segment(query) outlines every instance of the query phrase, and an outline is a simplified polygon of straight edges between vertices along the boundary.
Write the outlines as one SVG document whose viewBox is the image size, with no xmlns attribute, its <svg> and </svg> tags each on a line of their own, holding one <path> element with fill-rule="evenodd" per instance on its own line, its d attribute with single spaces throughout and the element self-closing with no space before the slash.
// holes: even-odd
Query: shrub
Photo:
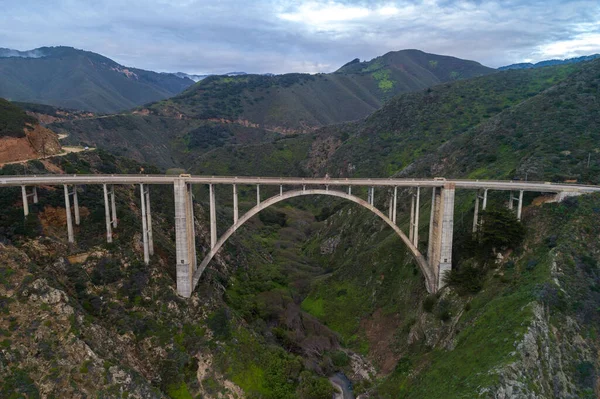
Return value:
<svg viewBox="0 0 600 399">
<path fill-rule="evenodd" d="M 464 264 L 459 267 L 453 269 L 444 277 L 444 282 L 448 285 L 456 289 L 459 294 L 463 295 L 470 294 L 474 294 L 480 291 L 483 286 L 483 284 L 486 272 L 483 268 L 479 268 L 470 264 Z"/>
<path fill-rule="evenodd" d="M 433 310 L 437 301 L 437 296 L 433 294 L 431 294 L 427 296 L 423 302 L 423 308 L 427 313 L 431 313 Z"/>
</svg>

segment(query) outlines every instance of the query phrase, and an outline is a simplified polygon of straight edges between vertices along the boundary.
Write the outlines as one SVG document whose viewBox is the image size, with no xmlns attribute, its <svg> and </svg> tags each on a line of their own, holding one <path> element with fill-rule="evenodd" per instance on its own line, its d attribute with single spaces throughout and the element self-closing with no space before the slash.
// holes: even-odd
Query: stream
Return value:
<svg viewBox="0 0 600 399">
<path fill-rule="evenodd" d="M 336 393 L 333 395 L 333 399 L 356 399 L 352 391 L 352 387 L 351 383 L 347 377 L 343 373 L 339 372 L 329 377 L 329 380 L 334 387 L 338 388 L 341 393 Z"/>
</svg>

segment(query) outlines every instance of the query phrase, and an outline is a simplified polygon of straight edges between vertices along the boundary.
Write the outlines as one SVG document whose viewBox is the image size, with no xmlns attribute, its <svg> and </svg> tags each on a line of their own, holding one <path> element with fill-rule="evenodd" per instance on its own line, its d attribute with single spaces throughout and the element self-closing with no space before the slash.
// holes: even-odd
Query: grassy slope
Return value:
<svg viewBox="0 0 600 399">
<path fill-rule="evenodd" d="M 445 160 L 443 167 L 448 175 L 476 178 L 494 177 L 560 181 L 571 179 L 598 184 L 600 167 L 599 145 L 600 117 L 600 61 L 596 60 L 581 65 L 581 69 L 553 87 L 503 112 L 472 129 L 466 134 L 419 161 L 413 173 L 430 174 L 431 169 L 441 166 L 434 160 L 443 152 Z"/>
<path fill-rule="evenodd" d="M 27 127 L 27 124 L 34 125 L 38 123 L 37 119 L 28 115 L 20 108 L 1 98 L 0 99 L 0 138 L 5 137 L 25 137 L 24 129 Z"/>
<path fill-rule="evenodd" d="M 352 164 L 355 169 L 354 176 L 365 176 L 369 174 L 379 176 L 388 176 L 401 171 L 417 159 L 436 149 L 446 142 L 465 132 L 506 109 L 510 108 L 556 84 L 582 66 L 578 65 L 525 71 L 510 71 L 448 84 L 439 85 L 421 92 L 401 95 L 389 101 L 383 108 L 367 118 L 364 123 L 342 126 L 339 133 L 349 137 L 332 157 L 329 166 L 329 173 L 344 175 L 348 173 L 347 165 Z"/>
</svg>

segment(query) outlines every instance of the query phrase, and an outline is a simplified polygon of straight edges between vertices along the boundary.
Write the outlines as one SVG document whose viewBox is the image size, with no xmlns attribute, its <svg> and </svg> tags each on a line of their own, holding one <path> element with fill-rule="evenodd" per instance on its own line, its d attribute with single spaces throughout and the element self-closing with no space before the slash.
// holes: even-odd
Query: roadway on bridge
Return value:
<svg viewBox="0 0 600 399">
<path fill-rule="evenodd" d="M 181 177 L 177 175 L 99 175 L 56 175 L 0 176 L 0 186 L 66 185 L 99 184 L 172 184 L 177 180 L 182 179 L 191 184 L 234 184 L 257 185 L 316 186 L 410 187 L 442 187 L 447 184 L 453 184 L 456 188 L 465 189 L 516 190 L 557 193 L 562 192 L 600 192 L 600 186 L 543 182 L 447 179 L 425 179 L 411 178 L 407 179 L 385 178 L 306 178 L 284 177 L 236 177 L 214 176 L 187 176 Z"/>
</svg>

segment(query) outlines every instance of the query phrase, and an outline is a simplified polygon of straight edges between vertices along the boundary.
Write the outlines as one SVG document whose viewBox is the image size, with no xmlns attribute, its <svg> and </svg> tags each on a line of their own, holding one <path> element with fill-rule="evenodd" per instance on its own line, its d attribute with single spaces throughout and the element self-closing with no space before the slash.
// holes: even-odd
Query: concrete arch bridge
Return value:
<svg viewBox="0 0 600 399">
<path fill-rule="evenodd" d="M 322 195 L 342 198 L 360 205 L 374 213 L 392 228 L 409 250 L 424 276 L 427 290 L 433 294 L 443 287 L 444 275 L 451 269 L 453 234 L 455 189 L 477 190 L 473 223 L 473 231 L 477 231 L 480 221 L 479 210 L 487 207 L 488 190 L 498 190 L 510 192 L 508 200 L 509 208 L 514 209 L 520 221 L 524 191 L 555 194 L 558 201 L 566 197 L 585 193 L 600 192 L 600 186 L 540 182 L 476 180 L 416 179 L 371 179 L 365 178 L 351 179 L 311 178 L 226 177 L 178 175 L 44 175 L 40 176 L 0 176 L 0 187 L 20 186 L 25 217 L 29 212 L 29 198 L 38 203 L 37 186 L 62 185 L 64 190 L 68 238 L 70 242 L 74 242 L 72 206 L 75 224 L 80 224 L 77 185 L 99 184 L 103 185 L 107 242 L 112 242 L 112 230 L 118 227 L 114 189 L 114 185 L 139 185 L 141 192 L 142 234 L 144 246 L 144 259 L 147 264 L 153 252 L 152 222 L 149 185 L 173 185 L 175 205 L 176 258 L 177 292 L 184 297 L 190 297 L 206 267 L 226 241 L 248 220 L 269 206 L 288 199 L 309 195 Z M 208 185 L 209 189 L 211 243 L 209 252 L 198 265 L 196 254 L 192 188 L 194 184 Z M 217 231 L 215 185 L 228 185 L 232 187 L 233 205 L 233 223 L 219 238 Z M 418 247 L 419 217 L 421 194 L 423 189 L 431 189 L 431 206 L 428 243 L 426 257 Z M 398 188 L 412 188 L 409 229 L 408 236 L 397 225 Z M 240 217 L 238 203 L 238 185 L 252 185 L 256 187 L 256 205 Z M 375 189 L 385 190 L 387 209 L 387 215 L 375 206 Z M 261 199 L 260 186 L 279 186 L 279 193 L 265 200 Z M 352 194 L 353 187 L 368 187 L 367 200 Z"/>
</svg>

